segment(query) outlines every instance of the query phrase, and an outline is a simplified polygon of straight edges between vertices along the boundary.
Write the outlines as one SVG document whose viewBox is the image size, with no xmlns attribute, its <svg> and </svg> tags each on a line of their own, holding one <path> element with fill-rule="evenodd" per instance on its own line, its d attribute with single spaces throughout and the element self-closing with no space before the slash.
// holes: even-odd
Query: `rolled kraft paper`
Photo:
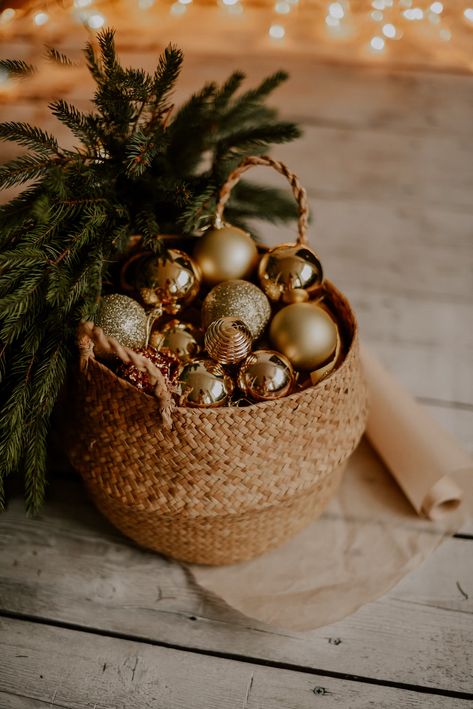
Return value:
<svg viewBox="0 0 473 709">
<path fill-rule="evenodd" d="M 473 461 L 444 429 L 436 423 L 412 397 L 384 368 L 377 359 L 366 347 L 361 346 L 361 358 L 369 395 L 369 414 L 366 435 L 417 512 L 431 519 L 440 519 L 458 507 L 462 500 L 462 490 L 448 475 L 462 471 L 473 471 Z"/>
</svg>

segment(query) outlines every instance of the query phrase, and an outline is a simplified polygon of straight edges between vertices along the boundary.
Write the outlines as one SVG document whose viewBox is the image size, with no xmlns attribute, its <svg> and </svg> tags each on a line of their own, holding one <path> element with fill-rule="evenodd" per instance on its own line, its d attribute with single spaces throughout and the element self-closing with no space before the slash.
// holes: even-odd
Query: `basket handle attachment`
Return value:
<svg viewBox="0 0 473 709">
<path fill-rule="evenodd" d="M 157 400 L 164 427 L 170 430 L 172 426 L 172 413 L 175 406 L 170 387 L 161 371 L 149 359 L 127 347 L 122 346 L 115 338 L 106 336 L 102 329 L 90 321 L 80 323 L 77 333 L 77 341 L 80 358 L 80 368 L 83 373 L 87 370 L 89 359 L 94 358 L 96 354 L 103 356 L 115 355 L 126 364 L 131 363 L 141 371 L 147 373 L 153 387 L 153 393 Z"/>
<path fill-rule="evenodd" d="M 216 210 L 214 223 L 216 228 L 220 228 L 223 224 L 223 212 L 232 190 L 246 171 L 255 166 L 264 166 L 271 167 L 285 177 L 290 183 L 294 197 L 297 203 L 299 212 L 298 221 L 298 231 L 297 244 L 307 246 L 308 242 L 307 232 L 308 226 L 309 209 L 306 190 L 302 187 L 297 176 L 288 169 L 285 164 L 268 156 L 251 156 L 244 159 L 229 175 L 222 187 L 219 194 Z"/>
</svg>

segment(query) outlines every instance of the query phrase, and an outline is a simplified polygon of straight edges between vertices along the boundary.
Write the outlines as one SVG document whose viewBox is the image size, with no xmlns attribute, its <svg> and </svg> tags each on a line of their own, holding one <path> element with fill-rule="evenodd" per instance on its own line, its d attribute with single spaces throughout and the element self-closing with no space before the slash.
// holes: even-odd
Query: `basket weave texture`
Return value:
<svg viewBox="0 0 473 709">
<path fill-rule="evenodd" d="M 173 427 L 169 431 L 162 425 L 156 400 L 114 375 L 112 371 L 92 358 L 86 372 L 76 375 L 74 390 L 74 422 L 69 434 L 68 449 L 72 464 L 80 472 L 95 503 L 109 520 L 137 543 L 181 560 L 214 565 L 231 563 L 250 558 L 284 542 L 320 514 L 339 486 L 342 465 L 355 448 L 365 428 L 367 409 L 365 388 L 360 365 L 356 322 L 348 302 L 334 286 L 327 282 L 326 287 L 330 303 L 342 326 L 347 352 L 342 365 L 318 385 L 278 400 L 265 402 L 242 408 L 198 409 L 177 407 L 173 413 Z"/>
</svg>

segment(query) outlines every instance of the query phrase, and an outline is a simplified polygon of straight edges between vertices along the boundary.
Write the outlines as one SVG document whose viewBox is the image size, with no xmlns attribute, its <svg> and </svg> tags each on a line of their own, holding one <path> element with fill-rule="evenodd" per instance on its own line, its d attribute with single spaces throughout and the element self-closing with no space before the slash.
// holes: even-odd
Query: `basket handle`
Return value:
<svg viewBox="0 0 473 709">
<path fill-rule="evenodd" d="M 167 429 L 172 429 L 172 412 L 175 406 L 169 385 L 161 371 L 149 359 L 129 348 L 121 345 L 115 338 L 106 336 L 102 329 L 90 321 L 80 323 L 77 333 L 77 340 L 80 357 L 80 368 L 82 372 L 86 371 L 90 357 L 94 359 L 96 352 L 100 356 L 106 356 L 112 354 L 117 355 L 123 363 L 131 363 L 138 369 L 147 373 L 153 387 L 153 392 L 158 402 L 163 424 Z"/>
<path fill-rule="evenodd" d="M 229 175 L 222 187 L 220 191 L 216 208 L 215 221 L 215 225 L 218 229 L 223 223 L 223 211 L 233 188 L 239 181 L 244 172 L 255 166 L 266 166 L 271 167 L 284 176 L 290 183 L 294 197 L 297 203 L 299 212 L 298 221 L 298 234 L 297 243 L 300 245 L 308 245 L 307 233 L 309 210 L 306 191 L 300 183 L 296 175 L 289 170 L 285 164 L 268 156 L 251 156 L 244 159 Z"/>
</svg>

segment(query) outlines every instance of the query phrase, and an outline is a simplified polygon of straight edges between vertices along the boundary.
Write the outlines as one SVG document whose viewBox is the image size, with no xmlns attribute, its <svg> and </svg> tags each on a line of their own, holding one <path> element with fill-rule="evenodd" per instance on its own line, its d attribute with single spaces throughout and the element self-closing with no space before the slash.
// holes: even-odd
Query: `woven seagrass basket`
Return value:
<svg viewBox="0 0 473 709">
<path fill-rule="evenodd" d="M 75 379 L 73 435 L 68 436 L 68 451 L 72 464 L 80 473 L 95 504 L 114 525 L 139 544 L 181 560 L 214 565 L 227 564 L 253 557 L 284 542 L 318 516 L 338 488 L 344 463 L 358 443 L 366 425 L 366 393 L 359 360 L 357 324 L 347 299 L 330 283 L 325 282 L 325 298 L 340 326 L 345 350 L 342 364 L 320 383 L 281 399 L 246 406 L 203 409 L 177 407 L 171 412 L 172 427 L 163 425 L 160 402 L 124 381 L 93 357 L 92 345 L 104 345 L 104 334 L 92 328 L 82 330 L 82 351 L 87 350 L 87 364 Z M 305 194 L 294 176 L 282 165 L 267 158 L 249 158 L 230 176 L 221 198 L 246 168 L 255 164 L 270 164 L 289 178 L 303 213 Z M 306 218 L 299 221 L 299 241 L 305 237 Z M 114 352 L 125 359 L 130 351 L 115 346 Z"/>
</svg>

